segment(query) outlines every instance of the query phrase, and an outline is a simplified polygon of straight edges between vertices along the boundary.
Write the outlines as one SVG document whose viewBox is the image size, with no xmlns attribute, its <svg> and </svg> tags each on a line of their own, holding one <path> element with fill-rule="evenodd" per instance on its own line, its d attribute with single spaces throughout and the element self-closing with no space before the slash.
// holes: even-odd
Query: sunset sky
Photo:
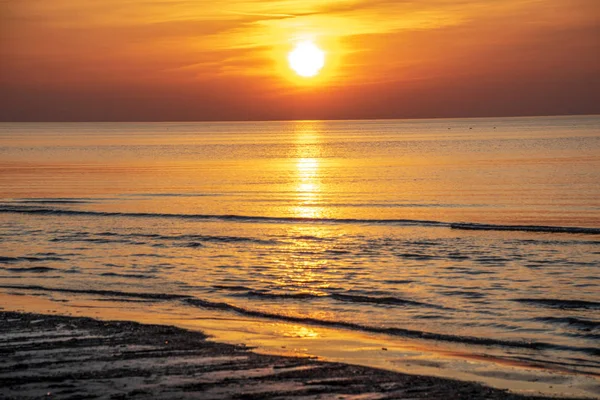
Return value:
<svg viewBox="0 0 600 400">
<path fill-rule="evenodd" d="M 600 0 L 358 0 L 354 1 L 290 0 L 127 0 L 0 0 L 0 121 L 118 121 L 403 118 L 575 114 L 600 113 Z M 298 42 L 309 40 L 326 54 L 325 68 L 315 78 L 300 78 L 287 66 L 288 54 Z"/>
</svg>

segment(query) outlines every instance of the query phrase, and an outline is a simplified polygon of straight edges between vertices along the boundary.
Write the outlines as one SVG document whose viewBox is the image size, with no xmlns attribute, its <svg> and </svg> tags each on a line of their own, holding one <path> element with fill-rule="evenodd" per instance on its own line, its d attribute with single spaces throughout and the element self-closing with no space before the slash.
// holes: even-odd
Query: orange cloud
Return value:
<svg viewBox="0 0 600 400">
<path fill-rule="evenodd" d="M 5 0 L 0 3 L 0 91 L 9 95 L 1 99 L 0 119 L 127 119 L 128 109 L 131 119 L 186 119 L 337 118 L 519 114 L 538 113 L 598 113 L 598 78 L 600 46 L 599 5 L 595 0 L 547 0 L 543 2 L 463 0 L 431 0 L 413 1 L 371 0 L 329 2 L 292 0 L 264 1 L 253 0 L 213 1 L 168 0 L 101 1 L 80 0 Z M 307 38 L 317 41 L 327 53 L 329 62 L 320 78 L 305 86 L 292 79 L 284 58 L 296 41 Z M 511 107 L 501 104 L 493 91 L 512 92 Z M 463 97 L 457 102 L 447 90 L 459 92 Z M 61 111 L 74 103 L 78 113 Z M 455 105 L 448 105 L 437 99 L 452 99 Z M 563 98 L 562 102 L 547 98 L 549 94 Z"/>
</svg>

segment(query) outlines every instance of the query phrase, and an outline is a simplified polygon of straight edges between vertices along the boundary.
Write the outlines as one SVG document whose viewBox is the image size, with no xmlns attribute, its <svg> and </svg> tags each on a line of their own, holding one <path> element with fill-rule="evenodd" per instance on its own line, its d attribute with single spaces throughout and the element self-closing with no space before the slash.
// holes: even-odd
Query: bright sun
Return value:
<svg viewBox="0 0 600 400">
<path fill-rule="evenodd" d="M 295 48 L 288 54 L 288 61 L 291 68 L 301 77 L 313 77 L 317 75 L 325 65 L 325 53 L 311 41 L 304 41 L 297 44 Z"/>
</svg>

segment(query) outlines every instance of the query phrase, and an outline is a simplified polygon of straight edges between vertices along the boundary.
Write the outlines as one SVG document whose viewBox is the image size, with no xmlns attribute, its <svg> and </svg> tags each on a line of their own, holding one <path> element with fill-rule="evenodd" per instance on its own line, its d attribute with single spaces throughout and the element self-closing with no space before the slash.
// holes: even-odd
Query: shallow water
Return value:
<svg viewBox="0 0 600 400">
<path fill-rule="evenodd" d="M 0 124 L 0 184 L 3 192 L 0 207 L 0 292 L 45 297 L 67 305 L 75 299 L 116 300 L 124 310 L 132 303 L 173 303 L 181 314 L 192 318 L 207 309 L 249 317 L 310 324 L 473 347 L 473 352 L 500 354 L 507 359 L 588 374 L 600 374 L 600 117 L 562 117 L 452 120 L 232 123 L 96 124 Z"/>
</svg>

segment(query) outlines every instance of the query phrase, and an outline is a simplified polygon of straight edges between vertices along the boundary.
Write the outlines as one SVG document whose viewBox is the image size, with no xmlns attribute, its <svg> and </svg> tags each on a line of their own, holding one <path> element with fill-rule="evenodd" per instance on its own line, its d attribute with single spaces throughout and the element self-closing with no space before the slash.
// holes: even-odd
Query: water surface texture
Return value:
<svg viewBox="0 0 600 400">
<path fill-rule="evenodd" d="M 183 315 L 193 316 L 207 309 L 249 317 L 305 323 L 469 346 L 513 359 L 598 375 L 600 369 L 600 117 L 576 117 L 444 120 L 228 123 L 0 124 L 0 292 L 48 298 L 67 303 L 83 295 L 96 300 L 118 300 L 120 304 L 172 302 Z"/>
</svg>

